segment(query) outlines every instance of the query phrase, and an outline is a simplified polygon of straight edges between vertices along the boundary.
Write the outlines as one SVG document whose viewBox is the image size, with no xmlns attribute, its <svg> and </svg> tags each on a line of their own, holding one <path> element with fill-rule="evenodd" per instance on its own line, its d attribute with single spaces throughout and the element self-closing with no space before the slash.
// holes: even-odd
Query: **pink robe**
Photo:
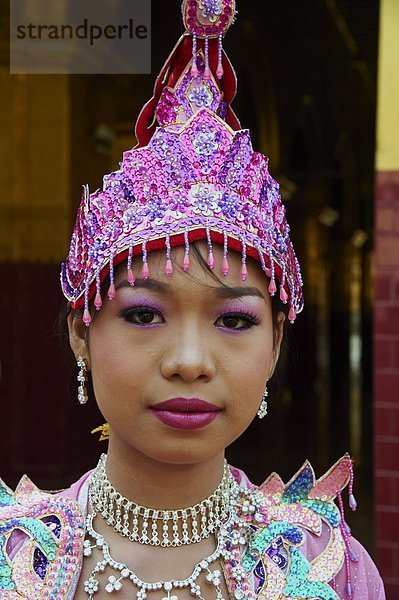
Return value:
<svg viewBox="0 0 399 600">
<path fill-rule="evenodd" d="M 351 546 L 358 558 L 358 562 L 351 562 L 351 578 L 353 594 L 352 600 L 386 600 L 383 582 L 374 563 L 367 552 L 359 542 L 355 539 L 351 537 Z M 326 525 L 323 529 L 322 535 L 318 537 L 306 531 L 306 538 L 300 549 L 307 559 L 310 561 L 321 553 L 327 544 L 329 535 L 328 529 Z M 88 485 L 88 477 L 91 473 L 87 473 L 69 488 L 60 493 L 78 502 L 85 515 L 87 511 Z M 345 591 L 346 581 L 346 577 L 345 568 L 343 567 L 335 580 L 335 584 L 334 588 L 339 597 L 343 600 L 349 600 Z M 243 472 L 237 469 L 232 469 L 235 478 L 240 482 L 244 482 L 248 487 L 252 488 L 253 486 Z M 75 590 L 79 579 L 80 571 L 76 575 Z M 74 592 L 69 598 L 72 600 L 74 596 Z"/>
</svg>

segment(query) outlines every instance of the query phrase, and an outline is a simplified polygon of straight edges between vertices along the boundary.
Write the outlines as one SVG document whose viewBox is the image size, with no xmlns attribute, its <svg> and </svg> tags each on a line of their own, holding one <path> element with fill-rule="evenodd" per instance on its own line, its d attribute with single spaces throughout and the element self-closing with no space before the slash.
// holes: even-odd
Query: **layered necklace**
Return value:
<svg viewBox="0 0 399 600">
<path fill-rule="evenodd" d="M 125 498 L 112 486 L 106 474 L 106 455 L 103 454 L 92 476 L 90 487 L 90 500 L 95 512 L 103 517 L 110 526 L 123 537 L 128 537 L 131 541 L 155 546 L 174 547 L 199 542 L 207 538 L 218 530 L 227 517 L 232 488 L 235 483 L 225 460 L 221 482 L 215 491 L 206 499 L 191 507 L 174 510 L 162 510 L 143 507 Z"/>
<path fill-rule="evenodd" d="M 142 506 L 122 496 L 111 484 L 106 473 L 106 455 L 103 454 L 91 478 L 89 489 L 89 495 L 91 510 L 86 519 L 86 528 L 87 538 L 84 542 L 84 556 L 90 556 L 95 548 L 101 551 L 102 557 L 95 565 L 88 580 L 84 582 L 84 589 L 91 600 L 100 589 L 99 575 L 110 569 L 115 573 L 109 576 L 104 590 L 110 593 L 119 591 L 127 584 L 137 587 L 137 600 L 145 600 L 150 592 L 161 591 L 165 592 L 165 600 L 178 600 L 177 591 L 185 588 L 189 590 L 193 596 L 203 600 L 199 579 L 201 574 L 205 574 L 205 581 L 215 589 L 217 600 L 223 600 L 221 588 L 222 576 L 220 570 L 211 566 L 229 553 L 231 532 L 236 529 L 239 520 L 235 509 L 238 498 L 244 491 L 233 477 L 225 460 L 222 478 L 217 488 L 209 497 L 193 506 L 172 510 L 155 509 Z M 107 540 L 95 530 L 93 522 L 98 514 L 119 534 L 141 544 L 165 547 L 176 547 L 199 542 L 208 538 L 214 533 L 216 540 L 216 550 L 195 565 L 191 573 L 186 579 L 150 582 L 143 581 L 138 575 L 124 564 L 112 558 Z"/>
</svg>

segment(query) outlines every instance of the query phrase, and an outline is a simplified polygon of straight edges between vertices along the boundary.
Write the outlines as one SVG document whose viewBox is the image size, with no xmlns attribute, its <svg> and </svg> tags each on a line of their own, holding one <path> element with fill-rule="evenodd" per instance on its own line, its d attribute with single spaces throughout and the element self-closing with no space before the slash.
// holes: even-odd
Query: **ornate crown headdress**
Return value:
<svg viewBox="0 0 399 600">
<path fill-rule="evenodd" d="M 235 0 L 183 0 L 182 11 L 186 31 L 172 52 L 156 81 L 153 96 L 141 111 L 136 125 L 137 147 L 124 153 L 120 169 L 103 177 L 103 188 L 91 194 L 85 185 L 66 262 L 61 265 L 61 282 L 63 293 L 75 308 L 84 307 L 83 321 L 88 325 L 91 320 L 88 303 L 94 298 L 94 305 L 98 311 L 102 303 L 100 291 L 101 282 L 109 274 L 108 298 L 115 298 L 114 265 L 126 260 L 128 282 L 134 285 L 135 277 L 132 270 L 132 256 L 142 256 L 141 278 L 148 278 L 147 252 L 164 247 L 166 251 L 165 274 L 169 277 L 173 270 L 170 254 L 172 246 L 186 246 L 182 268 L 188 272 L 190 265 L 190 242 L 202 239 L 208 241 L 208 267 L 214 268 L 212 243 L 223 244 L 222 274 L 228 275 L 228 250 L 232 249 L 242 253 L 241 277 L 244 281 L 247 275 L 246 255 L 258 260 L 269 279 L 269 293 L 273 296 L 277 291 L 278 282 L 281 301 L 289 304 L 288 318 L 292 323 L 303 307 L 302 281 L 299 266 L 289 235 L 289 229 L 277 182 L 269 174 L 267 157 L 253 151 L 249 130 L 242 130 L 230 104 L 236 93 L 236 77 L 222 46 L 222 38 L 234 20 Z"/>
</svg>

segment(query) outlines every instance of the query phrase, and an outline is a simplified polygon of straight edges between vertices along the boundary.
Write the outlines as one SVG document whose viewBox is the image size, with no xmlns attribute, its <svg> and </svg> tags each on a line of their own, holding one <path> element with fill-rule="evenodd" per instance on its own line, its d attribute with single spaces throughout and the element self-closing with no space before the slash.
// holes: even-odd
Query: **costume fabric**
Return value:
<svg viewBox="0 0 399 600">
<path fill-rule="evenodd" d="M 261 500 L 257 521 L 248 512 L 248 525 L 255 533 L 246 547 L 233 549 L 231 557 L 222 561 L 223 570 L 230 595 L 235 598 L 235 578 L 238 571 L 246 578 L 247 586 L 242 600 L 302 600 L 306 599 L 335 600 L 348 598 L 347 577 L 345 570 L 341 515 L 333 500 L 348 481 L 349 457 L 345 456 L 323 477 L 316 481 L 311 467 L 307 461 L 288 484 L 284 485 L 278 475 L 273 474 L 258 488 L 252 485 L 243 472 L 233 468 L 233 476 L 249 490 L 256 490 Z M 14 494 L 0 479 L 0 598 L 12 600 L 33 599 L 72 600 L 76 594 L 83 558 L 83 545 L 90 476 L 90 471 L 69 488 L 59 493 L 51 494 L 40 491 L 25 475 Z M 373 562 L 361 544 L 351 537 L 350 542 L 353 559 L 350 564 L 350 573 L 352 600 L 385 600 L 383 583 Z M 238 505 L 245 510 L 245 500 L 241 499 Z"/>
</svg>

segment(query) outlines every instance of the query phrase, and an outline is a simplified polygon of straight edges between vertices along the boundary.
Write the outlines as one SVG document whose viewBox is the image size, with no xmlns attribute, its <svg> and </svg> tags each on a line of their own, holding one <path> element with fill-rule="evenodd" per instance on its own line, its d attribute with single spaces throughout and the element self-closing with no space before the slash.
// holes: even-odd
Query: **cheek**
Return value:
<svg viewBox="0 0 399 600">
<path fill-rule="evenodd" d="M 141 352 L 120 334 L 94 329 L 90 341 L 90 353 L 93 385 L 96 398 L 100 408 L 108 404 L 117 405 L 120 409 L 126 402 L 130 403 L 136 396 L 137 391 L 141 386 L 141 380 L 144 376 L 145 368 L 144 361 L 145 353 Z"/>
<path fill-rule="evenodd" d="M 230 380 L 230 388 L 232 396 L 231 400 L 231 411 L 233 416 L 247 418 L 251 419 L 258 409 L 261 401 L 266 384 L 266 381 L 269 376 L 273 359 L 273 345 L 271 341 L 263 335 L 259 335 L 244 349 L 229 368 L 228 373 Z"/>
<path fill-rule="evenodd" d="M 243 400 L 246 407 L 258 402 L 260 396 L 266 385 L 267 373 L 267 367 L 264 361 L 264 357 L 260 357 L 258 362 L 255 360 L 247 363 L 243 360 L 234 377 L 235 381 L 234 390 L 236 390 L 234 394 L 236 399 L 238 395 L 239 404 L 242 405 Z"/>
</svg>

